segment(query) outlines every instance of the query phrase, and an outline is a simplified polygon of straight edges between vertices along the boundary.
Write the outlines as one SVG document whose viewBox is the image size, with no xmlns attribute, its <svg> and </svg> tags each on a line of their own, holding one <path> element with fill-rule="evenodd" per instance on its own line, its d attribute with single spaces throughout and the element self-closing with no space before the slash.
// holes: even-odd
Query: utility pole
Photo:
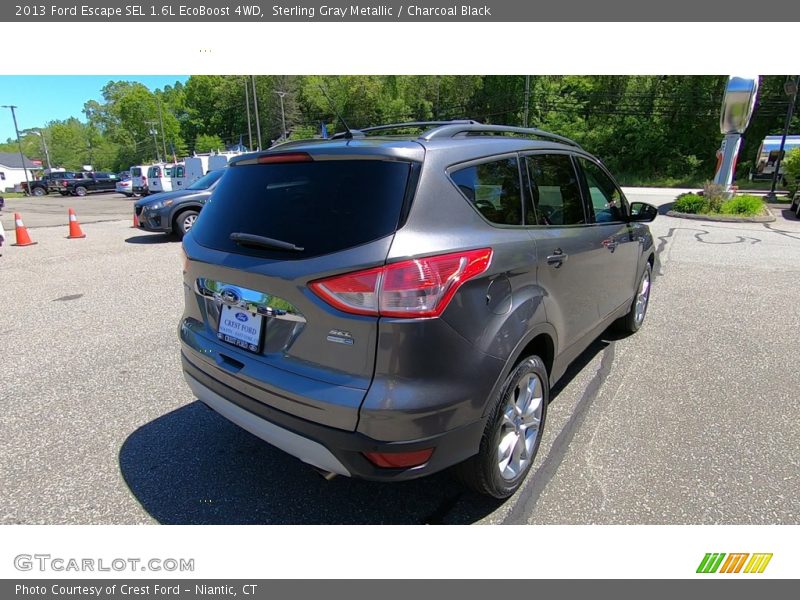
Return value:
<svg viewBox="0 0 800 600">
<path fill-rule="evenodd" d="M 252 133 L 251 116 L 250 109 L 249 90 L 247 80 L 245 76 L 244 82 L 244 86 L 246 98 L 246 104 L 247 118 L 248 128 L 249 144 L 248 149 L 252 152 L 253 140 Z"/>
<path fill-rule="evenodd" d="M 32 133 L 39 136 L 41 138 L 45 154 L 47 166 L 48 168 L 48 172 L 52 171 L 52 167 L 51 164 L 45 136 L 42 132 L 37 130 L 33 130 Z"/>
<path fill-rule="evenodd" d="M 22 163 L 23 172 L 25 177 L 27 189 L 30 191 L 30 182 L 28 176 L 28 172 L 26 164 L 24 155 L 22 149 L 16 117 L 15 113 L 16 105 L 3 105 L 2 108 L 9 108 L 11 111 L 15 129 L 18 145 L 20 155 Z"/>
<path fill-rule="evenodd" d="M 287 137 L 287 133 L 285 117 L 284 104 L 284 98 L 287 94 L 287 92 L 281 91 L 275 91 L 274 93 L 278 95 L 280 99 L 281 109 L 282 122 L 283 136 L 283 141 L 286 141 Z"/>
<path fill-rule="evenodd" d="M 524 109 L 524 114 L 523 125 L 526 129 L 528 126 L 529 120 L 529 107 L 530 85 L 530 75 L 525 75 L 525 86 Z"/>
<path fill-rule="evenodd" d="M 161 162 L 157 140 L 157 131 L 156 127 L 157 123 L 156 121 L 147 121 L 146 123 L 150 128 L 149 132 L 153 137 L 154 145 L 156 153 L 156 161 Z"/>
<path fill-rule="evenodd" d="M 253 93 L 253 98 L 255 114 L 256 128 L 257 132 L 258 150 L 262 150 L 262 140 L 261 135 L 259 115 L 258 106 L 256 85 L 255 76 L 251 76 L 252 87 Z"/>
<path fill-rule="evenodd" d="M 767 201 L 775 201 L 776 197 L 775 191 L 779 174 L 781 163 L 784 156 L 784 149 L 786 139 L 791 122 L 798 93 L 798 87 L 800 87 L 800 74 L 792 80 L 786 83 L 784 89 L 791 99 L 787 111 L 787 115 L 783 132 L 777 160 L 775 164 L 770 190 L 766 197 Z"/>
<path fill-rule="evenodd" d="M 163 147 L 164 157 L 165 163 L 167 160 L 167 154 L 165 138 L 165 130 L 164 126 L 162 108 L 160 98 L 156 96 L 158 102 L 159 116 L 161 128 L 161 134 Z"/>
</svg>

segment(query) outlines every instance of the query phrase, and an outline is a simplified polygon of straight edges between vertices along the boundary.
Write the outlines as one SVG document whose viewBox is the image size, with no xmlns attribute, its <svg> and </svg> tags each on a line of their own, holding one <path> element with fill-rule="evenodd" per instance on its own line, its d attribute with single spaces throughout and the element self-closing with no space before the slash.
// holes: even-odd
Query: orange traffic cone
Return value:
<svg viewBox="0 0 800 600">
<path fill-rule="evenodd" d="M 79 223 L 77 220 L 76 214 L 72 208 L 69 208 L 69 232 L 68 239 L 72 239 L 85 238 L 86 236 L 82 231 Z"/>
<path fill-rule="evenodd" d="M 131 227 L 132 228 L 139 228 L 139 221 L 137 216 L 135 212 L 134 211 L 133 218 L 133 223 Z"/>
<path fill-rule="evenodd" d="M 15 232 L 16 242 L 13 246 L 28 246 L 37 244 L 37 242 L 33 242 L 28 233 L 27 229 L 24 225 L 20 214 L 16 212 L 14 216 L 15 220 Z"/>
</svg>

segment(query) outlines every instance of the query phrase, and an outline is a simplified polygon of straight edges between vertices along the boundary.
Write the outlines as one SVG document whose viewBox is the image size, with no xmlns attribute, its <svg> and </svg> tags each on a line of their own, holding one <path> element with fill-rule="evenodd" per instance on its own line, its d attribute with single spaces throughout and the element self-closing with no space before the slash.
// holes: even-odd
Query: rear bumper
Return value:
<svg viewBox="0 0 800 600">
<path fill-rule="evenodd" d="M 222 383 L 190 360 L 184 351 L 182 358 L 184 375 L 196 397 L 227 419 L 260 438 L 311 465 L 324 470 L 348 476 L 371 480 L 395 481 L 408 480 L 432 474 L 465 460 L 477 451 L 484 426 L 482 420 L 436 435 L 414 440 L 386 442 L 370 438 L 361 433 L 342 430 L 318 424 L 280 411 Z M 420 466 L 406 469 L 378 468 L 365 458 L 364 452 L 409 452 L 434 447 L 433 454 L 428 462 Z"/>
</svg>

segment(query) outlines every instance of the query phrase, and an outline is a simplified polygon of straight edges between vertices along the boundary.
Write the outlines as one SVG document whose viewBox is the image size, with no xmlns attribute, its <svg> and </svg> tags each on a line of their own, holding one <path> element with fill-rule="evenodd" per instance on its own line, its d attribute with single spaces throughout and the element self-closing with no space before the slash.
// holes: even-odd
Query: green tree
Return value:
<svg viewBox="0 0 800 600">
<path fill-rule="evenodd" d="M 225 145 L 222 139 L 216 135 L 201 134 L 197 136 L 194 145 L 194 152 L 206 152 L 220 151 L 224 150 Z"/>
</svg>

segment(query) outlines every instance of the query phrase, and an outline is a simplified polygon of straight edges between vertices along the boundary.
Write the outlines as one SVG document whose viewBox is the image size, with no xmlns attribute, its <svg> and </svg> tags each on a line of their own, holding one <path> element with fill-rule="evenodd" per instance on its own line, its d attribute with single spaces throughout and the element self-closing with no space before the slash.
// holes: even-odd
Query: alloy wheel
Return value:
<svg viewBox="0 0 800 600">
<path fill-rule="evenodd" d="M 531 462 L 541 425 L 544 393 L 543 383 L 536 373 L 529 373 L 520 379 L 510 394 L 507 402 L 503 409 L 503 416 L 500 426 L 500 433 L 497 451 L 497 466 L 503 479 L 510 482 L 525 472 Z"/>
</svg>

